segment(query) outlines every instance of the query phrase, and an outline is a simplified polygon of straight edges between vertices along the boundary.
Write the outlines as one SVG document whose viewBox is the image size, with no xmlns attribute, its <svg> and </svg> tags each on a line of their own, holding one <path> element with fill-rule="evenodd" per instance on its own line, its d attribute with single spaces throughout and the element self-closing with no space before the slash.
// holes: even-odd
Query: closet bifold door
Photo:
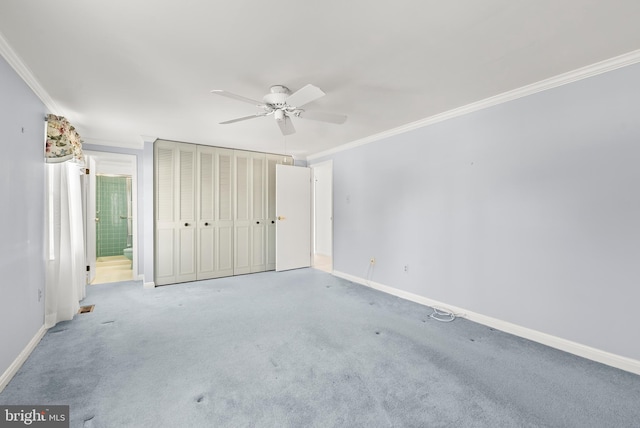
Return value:
<svg viewBox="0 0 640 428">
<path fill-rule="evenodd" d="M 157 140 L 154 147 L 155 170 L 155 284 L 160 285 L 191 281 L 196 280 L 195 189 L 195 162 L 196 146 L 188 144 Z"/>
<path fill-rule="evenodd" d="M 266 174 L 266 154 L 250 152 L 236 150 L 234 154 L 235 178 L 234 204 L 234 275 L 265 271 L 266 267 L 265 241 L 266 237 L 266 210 L 265 206 L 266 192 L 265 188 Z"/>
<path fill-rule="evenodd" d="M 176 282 L 176 222 L 175 179 L 177 160 L 177 151 L 174 142 L 156 141 L 154 145 L 154 157 L 155 165 L 154 169 L 155 217 L 155 272 L 154 281 L 156 285 L 164 285 Z"/>
<path fill-rule="evenodd" d="M 215 278 L 217 272 L 216 259 L 217 259 L 215 218 L 216 204 L 217 171 L 216 170 L 215 148 L 204 146 L 197 146 L 197 164 L 196 175 L 197 179 L 196 194 L 197 218 L 196 225 L 197 229 L 196 240 L 197 280 Z"/>
<path fill-rule="evenodd" d="M 234 174 L 233 150 L 217 148 L 216 151 L 216 173 L 217 187 L 215 211 L 215 215 L 216 239 L 215 243 L 216 253 L 216 266 L 217 270 L 216 277 L 232 276 L 234 273 L 234 227 L 233 206 Z"/>
<path fill-rule="evenodd" d="M 252 200 L 251 207 L 251 249 L 250 272 L 262 272 L 266 270 L 266 232 L 267 228 L 266 209 L 266 155 L 261 153 L 253 153 L 250 159 L 251 173 L 251 187 L 250 192 Z"/>
<path fill-rule="evenodd" d="M 252 154 L 248 152 L 235 150 L 234 153 L 234 190 L 233 194 L 234 198 L 234 275 L 246 274 L 251 272 L 251 215 L 252 211 L 251 206 L 252 201 L 251 194 L 251 158 Z"/>
<path fill-rule="evenodd" d="M 229 150 L 203 146 L 198 146 L 197 155 L 197 279 L 207 279 L 233 275 L 233 226 L 232 205 L 233 177 L 232 173 L 233 157 L 233 151 Z"/>
<path fill-rule="evenodd" d="M 176 211 L 177 222 L 176 261 L 177 269 L 176 282 L 184 282 L 196 280 L 196 215 L 196 146 L 191 144 L 176 143 L 178 155 L 177 191 L 176 200 L 178 204 Z"/>
</svg>

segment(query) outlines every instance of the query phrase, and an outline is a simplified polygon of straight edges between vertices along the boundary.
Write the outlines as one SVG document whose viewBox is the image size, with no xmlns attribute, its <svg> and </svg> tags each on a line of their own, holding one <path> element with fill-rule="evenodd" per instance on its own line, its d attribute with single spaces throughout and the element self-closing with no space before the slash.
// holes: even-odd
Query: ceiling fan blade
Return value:
<svg viewBox="0 0 640 428">
<path fill-rule="evenodd" d="M 313 120 L 331 123 L 338 124 L 342 124 L 346 121 L 347 117 L 346 115 L 331 113 L 312 111 L 304 111 L 299 114 L 299 116 L 297 117 Z"/>
<path fill-rule="evenodd" d="M 249 98 L 239 95 L 223 90 L 212 90 L 211 93 L 222 96 L 230 98 L 248 103 L 261 107 L 264 106 L 264 103 L 260 101 Z"/>
<path fill-rule="evenodd" d="M 322 90 L 315 86 L 310 84 L 308 84 L 303 87 L 292 94 L 287 98 L 285 102 L 289 105 L 295 107 L 300 107 L 313 101 L 325 95 L 325 94 Z"/>
<path fill-rule="evenodd" d="M 252 119 L 254 118 L 266 116 L 269 113 L 260 113 L 252 115 L 238 118 L 229 120 L 227 121 L 221 122 L 218 124 L 229 124 L 246 120 Z"/>
<path fill-rule="evenodd" d="M 277 120 L 278 125 L 283 135 L 290 135 L 296 132 L 295 128 L 290 118 L 286 116 L 281 120 Z"/>
</svg>

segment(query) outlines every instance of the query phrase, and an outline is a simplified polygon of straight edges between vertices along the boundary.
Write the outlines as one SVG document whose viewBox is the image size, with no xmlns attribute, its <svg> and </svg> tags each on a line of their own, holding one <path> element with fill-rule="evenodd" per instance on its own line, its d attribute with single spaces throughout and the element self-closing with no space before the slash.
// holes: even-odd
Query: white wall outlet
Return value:
<svg viewBox="0 0 640 428">
<path fill-rule="evenodd" d="M 409 267 L 408 265 L 404 265 L 404 272 L 407 273 L 409 268 Z"/>
<path fill-rule="evenodd" d="M 375 257 L 371 257 L 370 260 L 370 264 L 372 264 L 372 265 L 376 263 L 376 261 Z"/>
</svg>

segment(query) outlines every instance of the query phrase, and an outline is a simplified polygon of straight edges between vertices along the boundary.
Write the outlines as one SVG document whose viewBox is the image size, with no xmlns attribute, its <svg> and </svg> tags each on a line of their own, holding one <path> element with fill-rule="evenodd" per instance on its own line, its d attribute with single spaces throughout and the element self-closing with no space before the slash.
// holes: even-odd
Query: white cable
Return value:
<svg viewBox="0 0 640 428">
<path fill-rule="evenodd" d="M 442 309 L 434 307 L 433 309 L 433 313 L 430 314 L 429 317 L 435 320 L 442 322 L 450 322 L 454 320 L 455 320 L 456 316 L 454 313 L 447 310 Z"/>
<path fill-rule="evenodd" d="M 367 286 L 370 286 L 370 282 L 373 275 L 373 272 L 375 264 L 370 262 L 369 265 L 367 272 L 366 279 L 365 283 L 366 283 Z"/>
</svg>

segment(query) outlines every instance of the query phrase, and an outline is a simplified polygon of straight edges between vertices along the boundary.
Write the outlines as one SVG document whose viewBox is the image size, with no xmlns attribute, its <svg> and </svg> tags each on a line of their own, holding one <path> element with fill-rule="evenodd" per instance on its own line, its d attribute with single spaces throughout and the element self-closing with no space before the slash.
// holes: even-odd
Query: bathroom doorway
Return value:
<svg viewBox="0 0 640 428">
<path fill-rule="evenodd" d="M 135 280 L 137 276 L 137 252 L 136 231 L 137 227 L 136 214 L 137 208 L 136 159 L 135 155 L 129 155 L 101 152 L 86 152 L 95 165 L 95 184 L 91 190 L 95 196 L 95 207 L 88 208 L 96 210 L 86 216 L 93 218 L 95 233 L 94 242 L 87 242 L 87 247 L 92 246 L 95 250 L 95 270 L 89 283 L 93 284 L 119 282 Z"/>
</svg>

